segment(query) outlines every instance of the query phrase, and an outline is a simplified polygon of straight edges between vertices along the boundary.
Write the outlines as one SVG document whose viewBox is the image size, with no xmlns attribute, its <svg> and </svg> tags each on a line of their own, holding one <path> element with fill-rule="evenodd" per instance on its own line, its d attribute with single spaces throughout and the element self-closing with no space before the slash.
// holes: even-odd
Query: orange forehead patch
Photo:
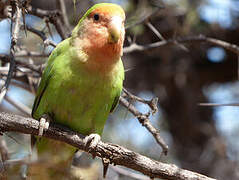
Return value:
<svg viewBox="0 0 239 180">
<path fill-rule="evenodd" d="M 119 5 L 107 3 L 103 3 L 105 4 L 97 7 L 97 5 L 94 10 L 90 13 L 90 16 L 96 13 L 102 14 L 106 16 L 117 16 L 117 15 L 121 17 L 123 18 L 121 19 L 125 19 L 125 15 L 124 11 Z"/>
</svg>

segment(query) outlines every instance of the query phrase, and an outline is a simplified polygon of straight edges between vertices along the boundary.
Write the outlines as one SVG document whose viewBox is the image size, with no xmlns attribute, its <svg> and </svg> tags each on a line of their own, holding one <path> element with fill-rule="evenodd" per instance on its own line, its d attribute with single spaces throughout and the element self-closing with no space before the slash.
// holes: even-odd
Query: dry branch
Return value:
<svg viewBox="0 0 239 180">
<path fill-rule="evenodd" d="M 69 32 L 71 28 L 71 26 L 68 19 L 68 14 L 67 16 L 65 1 L 63 0 L 58 0 L 58 4 L 59 3 L 62 16 L 64 24 L 66 28 L 67 32 L 67 34 L 71 34 Z"/>
<path fill-rule="evenodd" d="M 7 145 L 4 139 L 2 138 L 4 137 L 0 137 L 0 148 L 1 158 L 2 162 L 3 162 L 9 159 L 9 155 Z"/>
<path fill-rule="evenodd" d="M 21 66 L 26 68 L 41 75 L 42 73 L 39 67 L 33 64 L 28 63 L 26 62 L 20 61 L 16 59 L 15 62 L 15 63 L 17 66 Z M 0 54 L 0 60 L 4 62 L 10 62 L 11 60 L 10 61 L 10 56 L 6 54 L 7 55 Z"/>
<path fill-rule="evenodd" d="M 142 125 L 143 126 L 152 134 L 158 144 L 162 147 L 163 151 L 163 152 L 166 156 L 168 152 L 168 147 L 167 145 L 161 137 L 159 131 L 151 124 L 149 120 L 149 115 L 151 114 L 143 114 L 136 109 L 133 105 L 129 103 L 126 99 L 121 96 L 119 100 L 121 104 L 127 108 L 139 121 Z"/>
<path fill-rule="evenodd" d="M 216 180 L 206 176 L 190 171 L 179 168 L 176 165 L 163 163 L 153 160 L 120 146 L 109 143 L 99 142 L 95 149 L 91 150 L 90 154 L 103 158 L 109 159 L 111 164 L 124 166 L 131 169 L 138 171 L 152 178 L 160 178 L 172 180 L 209 180 Z M 37 135 L 38 133 L 39 121 L 31 118 L 27 118 L 17 115 L 10 114 L 2 112 L 0 114 L 0 128 L 1 132 L 10 131 L 19 132 L 27 134 Z M 49 138 L 64 142 L 87 152 L 90 150 L 88 146 L 85 145 L 84 140 L 84 136 L 65 128 L 59 126 L 55 124 L 51 123 L 48 130 L 46 130 L 43 136 Z"/>
<path fill-rule="evenodd" d="M 15 56 L 16 57 L 25 57 L 40 58 L 45 58 L 49 57 L 49 54 L 42 53 L 38 52 L 30 51 L 21 50 L 21 51 L 16 53 Z"/>
<path fill-rule="evenodd" d="M 54 47 L 56 47 L 57 44 L 52 41 L 46 37 L 45 33 L 34 28 L 29 26 L 26 26 L 27 30 L 35 34 L 40 37 L 43 41 L 44 44 L 46 45 L 50 45 Z"/>
<path fill-rule="evenodd" d="M 157 48 L 168 45 L 172 45 L 180 43 L 188 43 L 201 42 L 205 42 L 222 47 L 234 53 L 239 54 L 239 46 L 238 46 L 234 44 L 230 43 L 220 40 L 213 38 L 207 37 L 203 35 L 199 35 L 199 36 L 180 37 L 166 40 L 159 41 L 154 43 L 144 45 L 140 45 L 135 43 L 133 43 L 127 47 L 124 48 L 124 53 L 131 53 L 137 51 L 145 51 L 150 49 Z"/>
<path fill-rule="evenodd" d="M 156 177 L 170 179 L 212 179 L 205 176 L 189 171 L 181 169 L 174 165 L 166 164 L 155 161 L 117 145 L 100 142 L 92 154 L 95 154 L 100 157 L 109 159 L 111 163 L 124 166 L 141 172 L 146 175 L 153 178 Z M 200 36 L 177 38 L 167 40 L 163 39 L 158 42 L 145 45 L 139 45 L 134 42 L 128 47 L 124 47 L 124 53 L 128 53 L 136 51 L 142 51 L 167 45 L 182 43 L 205 42 L 220 46 L 233 52 L 239 55 L 239 47 L 235 45 L 216 39 L 200 35 Z M 15 131 L 30 134 L 38 134 L 38 121 L 30 118 L 24 118 L 20 116 L 12 115 L 4 113 L 0 113 L 0 129 L 3 131 Z M 44 136 L 65 142 L 86 151 L 90 149 L 84 145 L 83 136 L 71 131 L 52 125 Z M 167 145 L 159 135 L 159 131 L 152 126 L 149 120 L 149 115 L 140 113 L 136 108 L 121 96 L 120 101 L 133 115 L 137 117 L 141 124 L 147 128 L 152 134 L 156 140 L 162 147 L 165 154 L 167 153 L 168 149 Z M 57 31 L 64 40 L 67 36 L 60 20 L 60 16 L 65 15 L 63 3 L 61 9 L 62 13 L 58 11 L 50 11 L 30 8 L 28 9 L 30 14 L 43 18 L 47 18 L 47 20 L 55 25 Z M 19 25 L 20 18 L 17 18 L 12 35 L 11 55 L 6 60 L 11 63 L 6 83 L 8 87 L 15 65 L 15 56 L 28 57 L 41 57 L 46 55 L 38 53 L 29 53 L 17 54 L 13 51 L 16 44 L 18 30 L 15 28 Z M 55 46 L 54 42 L 48 40 L 44 33 L 28 26 L 27 29 L 40 37 L 43 41 L 45 43 Z M 128 93 L 127 98 L 133 98 L 150 106 L 150 102 Z M 33 65 L 29 64 L 24 66 L 31 70 L 39 73 L 39 70 Z M 160 36 L 151 24 L 147 24 L 156 35 Z M 16 4 L 16 17 L 20 17 L 20 10 Z M 16 61 L 16 64 L 21 66 L 25 65 Z M 64 23 L 67 24 L 67 19 L 64 19 Z M 18 103 L 14 105 L 21 107 Z M 62 3 L 64 1 L 58 0 Z M 19 1 L 13 1 L 17 3 Z"/>
<path fill-rule="evenodd" d="M 12 11 L 11 31 L 11 39 L 10 56 L 10 67 L 8 73 L 7 78 L 3 87 L 1 88 L 0 93 L 0 103 L 1 103 L 6 93 L 13 75 L 13 72 L 15 68 L 15 56 L 14 58 L 17 43 L 19 30 L 20 25 L 21 11 L 19 1 L 11 1 Z"/>
<path fill-rule="evenodd" d="M 28 9 L 28 13 L 41 18 L 45 18 L 49 20 L 49 22 L 53 24 L 55 27 L 57 31 L 61 37 L 62 39 L 66 39 L 67 37 L 67 35 L 60 19 L 61 15 L 61 12 L 57 10 L 47 11 L 49 10 L 44 10 L 36 8 L 34 8 L 30 6 Z"/>
<path fill-rule="evenodd" d="M 152 114 L 155 114 L 158 110 L 157 104 L 158 102 L 158 98 L 154 98 L 150 100 L 146 100 L 137 96 L 134 95 L 124 88 L 123 89 L 123 90 L 125 94 L 122 95 L 123 97 L 127 97 L 133 100 L 146 104 L 151 108 Z"/>
</svg>

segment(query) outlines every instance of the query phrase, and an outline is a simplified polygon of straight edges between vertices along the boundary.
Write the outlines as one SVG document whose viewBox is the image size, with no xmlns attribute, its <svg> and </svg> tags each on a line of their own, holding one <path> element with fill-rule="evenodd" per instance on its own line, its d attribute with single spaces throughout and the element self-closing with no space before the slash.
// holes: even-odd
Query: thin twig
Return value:
<svg viewBox="0 0 239 180">
<path fill-rule="evenodd" d="M 239 106 L 239 103 L 198 103 L 199 106 L 211 106 L 215 107 L 224 106 Z"/>
<path fill-rule="evenodd" d="M 39 36 L 43 41 L 44 45 L 50 45 L 54 47 L 56 47 L 57 44 L 55 43 L 51 40 L 46 37 L 45 33 L 34 28 L 29 26 L 26 26 L 27 30 Z"/>
<path fill-rule="evenodd" d="M 63 0 L 58 0 L 62 14 L 63 21 L 68 32 L 69 30 L 70 32 L 70 27 L 71 27 L 69 22 L 68 19 L 67 13 L 66 10 L 65 1 Z"/>
<path fill-rule="evenodd" d="M 164 141 L 160 136 L 160 134 L 158 130 L 154 127 L 152 125 L 149 120 L 149 115 L 151 114 L 143 114 L 140 112 L 131 104 L 124 98 L 121 96 L 119 100 L 121 104 L 129 110 L 139 121 L 154 137 L 157 143 L 162 147 L 163 151 L 163 152 L 166 156 L 168 152 L 168 147 L 166 143 Z"/>
<path fill-rule="evenodd" d="M 31 6 L 29 6 L 27 10 L 28 10 L 28 13 L 41 18 L 53 16 L 60 16 L 60 11 L 58 10 L 45 10 L 37 8 L 35 8 Z"/>
<path fill-rule="evenodd" d="M 0 176 L 7 174 L 5 173 L 7 168 L 9 167 L 7 166 L 9 165 L 5 164 L 8 160 L 9 158 L 9 154 L 7 146 L 5 139 L 3 139 L 3 136 L 0 136 L 0 151 L 1 155 L 0 168 Z"/>
<path fill-rule="evenodd" d="M 49 57 L 49 54 L 41 53 L 33 51 L 27 51 L 23 50 L 21 51 L 16 53 L 15 56 L 16 57 L 25 57 L 40 58 L 44 58 Z"/>
<path fill-rule="evenodd" d="M 15 100 L 11 98 L 7 95 L 6 94 L 5 98 L 7 102 L 8 102 L 15 107 L 21 112 L 28 116 L 32 115 L 31 114 L 31 109 L 24 104 L 19 101 Z"/>
<path fill-rule="evenodd" d="M 90 153 L 99 157 L 109 159 L 111 164 L 124 166 L 131 169 L 138 171 L 152 178 L 160 178 L 172 180 L 196 180 L 216 180 L 206 176 L 190 171 L 182 169 L 176 166 L 177 165 L 163 163 L 156 161 L 132 151 L 118 145 L 107 143 L 100 141 L 94 149 L 90 148 L 85 144 L 84 137 L 80 134 L 72 131 L 64 127 L 60 127 L 51 122 L 49 128 L 44 132 L 43 136 L 49 138 L 64 142 L 87 152 L 91 149 Z M 2 112 L 0 114 L 0 128 L 2 132 L 9 131 L 19 132 L 27 134 L 38 135 L 39 121 L 31 118 L 27 118 L 17 115 L 10 114 Z"/>
<path fill-rule="evenodd" d="M 157 37 L 161 40 L 166 40 L 164 38 L 160 33 L 150 22 L 151 21 L 146 21 L 146 24 Z"/>
<path fill-rule="evenodd" d="M 3 136 L 0 136 L 0 148 L 1 158 L 2 162 L 4 162 L 9 159 L 9 155 L 7 145 L 4 139 L 3 140 Z"/>
<path fill-rule="evenodd" d="M 157 104 L 158 102 L 158 98 L 153 98 L 150 100 L 146 100 L 137 96 L 134 95 L 124 88 L 123 89 L 123 90 L 127 97 L 133 100 L 135 100 L 142 103 L 146 104 L 151 108 L 152 112 L 152 114 L 155 114 L 158 110 Z M 122 96 L 124 97 L 124 93 Z"/>
<path fill-rule="evenodd" d="M 3 87 L 1 88 L 0 93 L 0 103 L 1 103 L 7 91 L 11 80 L 13 75 L 13 72 L 15 68 L 15 51 L 17 43 L 19 30 L 20 25 L 21 11 L 20 7 L 19 2 L 18 0 L 14 1 L 11 1 L 12 7 L 12 15 L 11 27 L 13 27 L 11 36 L 11 40 L 10 55 L 10 67 L 8 73 L 7 78 Z M 14 22 L 14 27 L 13 25 Z M 15 9 L 15 13 L 14 11 Z"/>
<path fill-rule="evenodd" d="M 64 27 L 61 22 L 60 20 L 61 12 L 58 10 L 49 11 L 47 10 L 43 10 L 38 8 L 34 8 L 30 6 L 28 9 L 29 14 L 31 14 L 38 17 L 43 18 L 48 18 L 50 23 L 54 24 L 55 27 L 57 31 L 61 37 L 62 39 L 66 39 L 67 37 L 67 35 L 64 29 Z"/>
<path fill-rule="evenodd" d="M 24 62 L 23 61 L 15 60 L 15 64 L 19 66 L 20 66 L 30 69 L 32 71 L 37 73 L 41 75 L 42 73 L 39 67 L 40 66 L 38 66 Z M 1 55 L 0 53 L 0 60 L 4 62 L 10 62 L 10 56 L 8 55 Z"/>
<path fill-rule="evenodd" d="M 124 48 L 124 53 L 131 53 L 137 51 L 145 51 L 150 49 L 157 48 L 168 45 L 172 45 L 176 43 L 185 43 L 202 42 L 206 42 L 210 43 L 214 45 L 220 46 L 234 53 L 239 54 L 239 46 L 220 40 L 213 38 L 207 37 L 203 35 L 198 35 L 200 36 L 192 36 L 180 38 L 180 37 L 173 39 L 171 39 L 160 41 L 153 43 L 144 45 L 140 45 L 135 43 L 133 43 L 129 46 Z"/>
</svg>

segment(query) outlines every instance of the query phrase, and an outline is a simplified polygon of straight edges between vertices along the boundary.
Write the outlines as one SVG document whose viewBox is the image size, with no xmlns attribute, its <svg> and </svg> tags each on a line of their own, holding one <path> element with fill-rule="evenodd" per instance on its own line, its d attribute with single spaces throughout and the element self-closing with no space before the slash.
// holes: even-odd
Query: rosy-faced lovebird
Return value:
<svg viewBox="0 0 239 180">
<path fill-rule="evenodd" d="M 124 77 L 124 70 L 121 58 L 123 50 L 123 46 L 125 30 L 124 28 L 125 14 L 122 8 L 116 4 L 106 3 L 101 3 L 95 5 L 88 10 L 73 30 L 71 36 L 67 39 L 58 44 L 49 57 L 47 65 L 44 70 L 34 103 L 32 113 L 33 118 L 39 119 L 44 115 L 48 115 L 52 121 L 70 128 L 73 130 L 85 135 L 92 133 L 101 134 L 108 116 L 114 109 L 118 102 L 122 88 Z"/>
</svg>

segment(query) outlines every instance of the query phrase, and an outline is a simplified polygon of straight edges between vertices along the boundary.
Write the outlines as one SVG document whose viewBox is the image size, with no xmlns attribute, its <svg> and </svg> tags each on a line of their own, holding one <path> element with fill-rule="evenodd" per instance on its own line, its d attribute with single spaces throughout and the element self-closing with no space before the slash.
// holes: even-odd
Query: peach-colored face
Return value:
<svg viewBox="0 0 239 180">
<path fill-rule="evenodd" d="M 112 60 L 117 59 L 122 55 L 122 51 L 125 31 L 124 27 L 125 15 L 124 11 L 120 6 L 116 5 L 104 5 L 106 6 L 101 6 L 93 10 L 84 21 L 84 30 L 83 37 L 84 41 L 83 49 L 86 53 L 92 57 L 96 57 L 95 60 L 100 61 L 104 61 L 104 62 Z"/>
</svg>

